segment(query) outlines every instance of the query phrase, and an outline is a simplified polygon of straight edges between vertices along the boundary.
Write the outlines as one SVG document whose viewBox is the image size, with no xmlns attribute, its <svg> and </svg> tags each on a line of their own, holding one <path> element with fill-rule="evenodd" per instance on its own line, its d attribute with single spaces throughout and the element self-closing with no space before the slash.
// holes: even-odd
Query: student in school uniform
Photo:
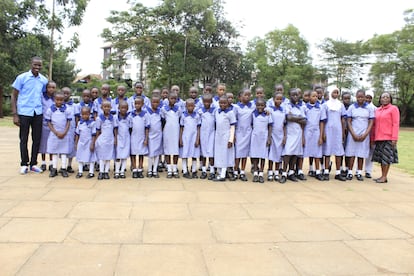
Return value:
<svg viewBox="0 0 414 276">
<path fill-rule="evenodd" d="M 91 107 L 87 106 L 83 106 L 80 111 L 80 118 L 77 125 L 75 132 L 75 139 L 76 157 L 78 164 L 78 173 L 75 178 L 79 178 L 83 177 L 84 166 L 88 165 L 89 174 L 87 176 L 88 179 L 94 177 L 94 162 L 96 162 L 95 148 L 96 134 L 96 125 L 95 121 L 91 117 Z"/>
<path fill-rule="evenodd" d="M 70 127 L 70 123 L 73 118 L 73 113 L 69 110 L 64 102 L 64 96 L 62 92 L 56 92 L 54 99 L 54 103 L 47 111 L 45 115 L 45 119 L 48 123 L 50 131 L 47 143 L 47 153 L 52 154 L 52 169 L 50 172 L 49 177 L 54 177 L 58 175 L 57 167 L 58 163 L 58 158 L 61 157 L 61 173 L 63 177 L 68 177 L 67 166 L 67 156 L 71 151 L 70 140 L 74 138 L 68 135 Z"/>
<path fill-rule="evenodd" d="M 304 129 L 305 143 L 303 157 L 314 158 L 314 165 L 316 170 L 312 173 L 318 180 L 323 181 L 324 179 L 320 169 L 320 161 L 323 156 L 322 151 L 323 138 L 324 126 L 326 119 L 326 113 L 324 109 L 323 105 L 319 104 L 316 91 L 312 91 L 310 94 L 310 98 L 309 102 L 305 105 L 305 115 L 307 119 L 307 123 Z"/>
<path fill-rule="evenodd" d="M 131 137 L 132 119 L 129 115 L 128 110 L 129 106 L 126 100 L 121 100 L 117 105 L 119 110 L 114 117 L 116 121 L 117 129 L 117 142 L 115 154 L 115 166 L 114 179 L 126 178 L 125 173 L 126 166 L 127 160 L 131 152 L 130 148 L 131 144 Z"/>
<path fill-rule="evenodd" d="M 129 109 L 128 110 L 129 112 L 133 112 L 135 109 L 135 101 L 136 97 L 140 97 L 143 99 L 144 103 L 144 110 L 145 108 L 145 107 L 150 105 L 150 100 L 144 93 L 144 87 L 143 83 L 138 81 L 134 84 L 135 94 L 128 98 Z"/>
<path fill-rule="evenodd" d="M 223 83 L 221 83 L 217 85 L 216 90 L 216 94 L 213 98 L 213 106 L 218 109 L 219 107 L 219 101 L 221 97 L 226 95 L 226 85 Z"/>
<path fill-rule="evenodd" d="M 197 159 L 200 155 L 200 127 L 201 123 L 199 114 L 195 110 L 195 103 L 194 99 L 190 98 L 186 100 L 186 109 L 181 116 L 180 121 L 180 137 L 179 141 L 180 149 L 180 156 L 182 160 L 183 177 L 190 179 L 194 178 L 198 178 L 197 171 Z M 191 175 L 188 171 L 187 164 L 190 157 L 192 161 L 191 170 Z"/>
<path fill-rule="evenodd" d="M 286 126 L 285 128 L 286 120 L 286 116 L 284 108 L 281 106 L 283 101 L 283 96 L 281 93 L 277 93 L 274 97 L 274 105 L 268 108 L 270 110 L 273 123 L 272 128 L 272 132 L 271 136 L 272 140 L 269 150 L 268 163 L 268 181 L 279 181 L 280 179 L 279 175 L 280 167 L 282 160 L 282 154 L 283 148 L 286 142 Z M 275 165 L 273 169 L 273 164 Z"/>
<path fill-rule="evenodd" d="M 372 178 L 373 161 L 372 160 L 373 155 L 375 147 L 375 144 L 371 142 L 370 147 L 369 157 L 365 159 L 365 178 Z M 372 101 L 374 97 L 374 92 L 371 90 L 367 90 L 365 94 L 365 100 L 369 107 L 373 109 L 374 113 L 376 112 L 377 106 L 375 106 L 372 102 Z M 374 130 L 374 125 L 371 130 L 371 134 Z M 375 125 L 375 120 L 374 123 Z"/>
<path fill-rule="evenodd" d="M 47 120 L 43 120 L 41 138 L 40 140 L 39 153 L 41 153 L 41 169 L 42 171 L 46 171 L 47 167 L 46 166 L 46 161 L 47 143 L 50 131 Z M 54 104 L 54 95 L 56 92 L 56 83 L 52 81 L 49 81 L 46 86 L 46 90 L 43 94 L 42 99 L 42 105 L 43 113 L 41 114 L 46 114 L 47 110 Z M 49 159 L 49 172 L 52 168 L 52 157 L 50 154 Z"/>
<path fill-rule="evenodd" d="M 202 97 L 202 101 L 203 105 L 198 111 L 201 119 L 200 134 L 200 145 L 201 155 L 204 159 L 203 161 L 202 172 L 200 178 L 205 180 L 208 176 L 209 181 L 215 179 L 214 162 L 214 148 L 215 118 L 215 114 L 216 108 L 212 104 L 212 94 L 204 94 Z M 207 177 L 207 170 L 209 166 L 209 174 Z"/>
<path fill-rule="evenodd" d="M 96 118 L 96 131 L 97 129 L 96 137 L 97 135 L 95 146 L 96 156 L 99 162 L 99 169 L 98 180 L 106 179 L 110 179 L 109 174 L 110 162 L 114 159 L 115 155 L 115 148 L 117 144 L 117 128 L 116 121 L 111 113 L 111 103 L 105 99 L 101 104 L 101 108 L 103 113 Z"/>
<path fill-rule="evenodd" d="M 180 123 L 180 119 L 182 112 L 182 110 L 177 102 L 178 97 L 176 92 L 170 92 L 168 99 L 168 104 L 164 105 L 161 110 L 161 117 L 165 120 L 165 124 L 163 128 L 163 149 L 167 166 L 167 178 L 179 178 L 177 166 L 179 154 L 179 143 Z"/>
<path fill-rule="evenodd" d="M 272 141 L 271 137 L 272 133 L 272 126 L 273 122 L 272 118 L 265 110 L 265 100 L 262 98 L 257 98 L 255 103 L 256 107 L 255 111 L 252 114 L 252 130 L 250 146 L 250 152 L 249 154 L 251 158 L 253 167 L 253 182 L 257 182 L 264 183 L 264 179 L 263 172 L 265 164 L 265 159 L 268 159 L 269 147 Z M 261 141 L 260 144 L 256 142 Z"/>
<path fill-rule="evenodd" d="M 109 101 L 107 102 L 111 103 L 111 111 L 112 109 L 112 100 L 110 96 L 110 86 L 107 84 L 103 84 L 101 88 L 101 96 L 99 97 L 94 100 L 94 111 L 93 109 L 95 119 L 102 114 L 103 114 L 102 105 L 102 103 L 105 101 Z"/>
<path fill-rule="evenodd" d="M 120 102 L 124 101 L 127 102 L 128 100 L 128 99 L 125 95 L 126 91 L 126 87 L 122 85 L 121 85 L 117 87 L 117 97 L 111 100 L 111 105 L 112 107 L 111 114 L 116 115 L 118 114 L 119 110 L 119 106 Z M 129 104 L 128 106 L 128 111 L 129 109 Z"/>
<path fill-rule="evenodd" d="M 135 99 L 135 110 L 130 113 L 131 119 L 131 156 L 132 166 L 133 170 L 132 175 L 133 178 L 144 178 L 143 171 L 143 166 L 144 156 L 148 154 L 148 142 L 149 138 L 150 118 L 148 112 L 144 108 L 144 99 L 138 95 Z"/>
<path fill-rule="evenodd" d="M 250 102 L 251 94 L 251 90 L 246 88 L 242 90 L 240 96 L 240 100 L 234 107 L 234 111 L 237 121 L 235 137 L 235 157 L 234 178 L 236 178 L 238 174 L 240 168 L 240 174 L 239 179 L 243 181 L 248 181 L 245 173 L 245 169 L 247 161 L 247 157 L 249 156 L 251 137 L 252 127 L 252 114 L 255 109 L 254 105 Z"/>
<path fill-rule="evenodd" d="M 292 88 L 289 93 L 289 97 L 290 103 L 286 107 L 286 142 L 282 152 L 283 160 L 283 171 L 280 180 L 281 183 L 285 183 L 287 178 L 288 179 L 296 183 L 298 180 L 295 175 L 297 156 L 303 156 L 303 144 L 304 140 L 303 129 L 307 122 L 303 109 L 298 103 L 299 100 L 297 90 Z M 287 169 L 289 166 L 289 172 Z"/>
<path fill-rule="evenodd" d="M 161 109 L 162 107 L 160 103 L 161 102 L 161 98 L 153 93 L 151 100 L 151 106 L 147 107 L 147 111 L 149 115 L 150 124 L 148 138 L 148 170 L 147 177 L 159 178 L 158 171 L 159 158 L 163 153 L 162 124 Z"/>
<path fill-rule="evenodd" d="M 345 178 L 346 178 L 349 167 L 349 158 L 345 156 L 344 156 L 342 157 L 341 158 L 341 166 L 340 171 L 341 169 L 341 175 Z M 346 110 L 347 111 L 351 105 L 351 93 L 347 91 L 344 92 L 343 91 L 341 96 L 342 102 Z M 345 119 L 344 143 L 343 141 L 344 150 L 346 147 L 346 142 L 348 134 L 347 122 Z"/>
<path fill-rule="evenodd" d="M 331 156 L 334 155 L 335 157 L 336 173 L 335 171 L 335 179 L 340 181 L 344 181 L 347 179 L 341 175 L 341 170 L 340 172 L 342 158 L 345 152 L 344 153 L 343 141 L 345 137 L 345 119 L 347 114 L 344 106 L 339 100 L 339 88 L 333 88 L 330 92 L 330 99 L 325 103 L 326 121 L 324 133 L 324 141 L 323 148 L 324 162 L 325 166 L 323 174 L 325 181 L 329 180 L 329 168 L 325 165 L 329 165 L 331 161 Z M 319 92 L 318 95 L 319 98 Z"/>
<path fill-rule="evenodd" d="M 365 158 L 368 158 L 370 149 L 370 139 L 369 135 L 371 131 L 375 117 L 375 112 L 365 101 L 365 90 L 358 90 L 356 94 L 357 102 L 350 106 L 347 112 L 348 129 L 349 133 L 347 140 L 345 155 L 350 158 L 350 169 L 348 170 L 347 179 L 352 180 L 352 168 L 356 157 L 357 159 L 357 164 L 356 177 L 358 181 L 363 181 L 362 171 L 363 167 L 363 162 Z"/>
<path fill-rule="evenodd" d="M 222 96 L 219 101 L 220 108 L 216 111 L 215 115 L 216 127 L 214 143 L 214 164 L 218 171 L 218 175 L 213 181 L 226 181 L 226 172 L 228 167 L 234 167 L 234 158 L 231 158 L 234 145 L 235 130 L 236 118 L 233 110 L 230 110 L 228 100 L 226 96 Z"/>
</svg>

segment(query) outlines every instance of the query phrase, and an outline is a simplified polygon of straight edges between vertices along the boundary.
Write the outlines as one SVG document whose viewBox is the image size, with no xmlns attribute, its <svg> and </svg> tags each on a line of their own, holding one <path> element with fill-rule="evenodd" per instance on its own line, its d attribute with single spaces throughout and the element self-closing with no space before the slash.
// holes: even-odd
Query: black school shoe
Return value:
<svg viewBox="0 0 414 276">
<path fill-rule="evenodd" d="M 281 175 L 279 181 L 279 183 L 283 184 L 286 183 L 287 179 L 288 178 L 284 175 Z"/>
<path fill-rule="evenodd" d="M 253 181 L 254 182 L 259 182 L 259 176 L 258 175 L 254 175 L 253 178 L 252 182 Z"/>
<path fill-rule="evenodd" d="M 42 171 L 46 171 L 46 167 L 47 169 L 46 164 L 42 164 L 41 167 Z"/>
<path fill-rule="evenodd" d="M 89 173 L 86 178 L 89 179 L 94 177 L 95 176 L 94 173 Z"/>
<path fill-rule="evenodd" d="M 215 182 L 222 182 L 226 181 L 226 179 L 221 177 L 222 176 L 218 176 L 218 177 L 212 180 Z"/>
<path fill-rule="evenodd" d="M 370 173 L 366 173 L 365 176 L 367 178 L 372 178 L 372 177 Z"/>
<path fill-rule="evenodd" d="M 288 178 L 289 180 L 294 182 L 298 182 L 298 180 L 295 175 L 296 174 L 292 174 L 288 176 Z"/>
<path fill-rule="evenodd" d="M 132 178 L 138 178 L 138 171 L 133 171 L 132 174 Z"/>
<path fill-rule="evenodd" d="M 138 173 L 138 178 L 144 178 L 143 172 L 141 171 L 136 172 Z"/>
<path fill-rule="evenodd" d="M 52 168 L 50 171 L 49 177 L 56 177 L 58 174 L 57 169 Z"/>
<path fill-rule="evenodd" d="M 187 172 L 183 174 L 183 177 L 188 179 L 192 179 L 192 178 L 189 172 Z"/>
<path fill-rule="evenodd" d="M 342 176 L 341 174 L 337 174 L 336 176 L 335 174 L 335 179 L 341 181 L 346 181 L 346 177 Z"/>
<path fill-rule="evenodd" d="M 300 180 L 305 181 L 307 180 L 304 174 L 303 173 L 299 173 L 301 174 L 298 174 L 297 178 Z"/>
<path fill-rule="evenodd" d="M 192 177 L 194 179 L 198 179 L 198 177 L 197 172 L 192 172 L 191 178 Z"/>
<path fill-rule="evenodd" d="M 79 172 L 76 176 L 77 179 L 81 178 L 83 175 L 84 174 Z"/>
<path fill-rule="evenodd" d="M 329 181 L 330 177 L 329 173 L 325 173 L 323 174 L 324 180 L 325 181 Z"/>
<path fill-rule="evenodd" d="M 210 173 L 208 177 L 208 180 L 214 180 L 216 177 L 215 173 Z"/>
<path fill-rule="evenodd" d="M 103 176 L 105 180 L 106 180 L 110 179 L 109 174 L 110 173 L 104 173 Z"/>
<path fill-rule="evenodd" d="M 62 177 L 66 177 L 64 178 L 69 177 L 67 169 L 61 169 L 61 173 Z"/>
<path fill-rule="evenodd" d="M 316 177 L 315 178 L 320 181 L 324 181 L 324 176 L 321 174 L 316 174 Z"/>
<path fill-rule="evenodd" d="M 98 180 L 103 180 L 104 178 L 104 173 L 99 172 L 98 176 Z"/>
<path fill-rule="evenodd" d="M 240 174 L 239 179 L 245 182 L 245 181 L 249 181 L 248 180 L 245 174 Z"/>
<path fill-rule="evenodd" d="M 356 179 L 359 181 L 364 181 L 364 180 L 361 174 L 356 174 Z"/>
<path fill-rule="evenodd" d="M 264 177 L 263 176 L 259 176 L 259 183 L 264 183 Z"/>
<path fill-rule="evenodd" d="M 201 179 L 206 179 L 207 177 L 207 173 L 206 172 L 202 172 L 200 178 Z"/>
<path fill-rule="evenodd" d="M 68 166 L 66 170 L 67 170 L 68 173 L 74 173 L 75 172 L 71 166 Z"/>
</svg>

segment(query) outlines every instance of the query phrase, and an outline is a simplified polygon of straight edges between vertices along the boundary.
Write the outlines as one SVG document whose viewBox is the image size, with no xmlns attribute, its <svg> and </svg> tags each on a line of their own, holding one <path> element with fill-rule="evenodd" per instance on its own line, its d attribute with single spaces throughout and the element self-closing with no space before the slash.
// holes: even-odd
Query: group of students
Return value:
<svg viewBox="0 0 414 276">
<path fill-rule="evenodd" d="M 280 182 L 306 180 L 303 170 L 303 159 L 309 158 L 309 175 L 321 181 L 328 180 L 331 166 L 330 156 L 335 156 L 335 179 L 343 181 L 352 179 L 354 162 L 357 158 L 356 178 L 363 181 L 362 170 L 366 159 L 366 177 L 371 177 L 370 137 L 376 107 L 370 102 L 374 96 L 360 89 L 356 94 L 356 103 L 350 104 L 351 94 L 343 93 L 341 103 L 339 89 L 333 88 L 327 97 L 323 88 L 318 85 L 303 93 L 297 88 L 289 90 L 289 98 L 284 97 L 283 85 L 276 85 L 273 98 L 266 100 L 263 88 L 257 87 L 253 101 L 251 90 L 246 88 L 238 92 L 236 104 L 233 93 L 226 92 L 225 84 L 218 84 L 215 94 L 211 86 L 206 86 L 199 97 L 197 87 L 190 88 L 188 100 L 180 99 L 180 88 L 174 84 L 171 89 L 153 90 L 151 97 L 144 96 L 142 83 L 138 82 L 134 85 L 135 94 L 127 99 L 125 86 L 117 86 L 116 97 L 111 99 L 109 85 L 105 84 L 100 89 L 83 90 L 80 103 L 75 104 L 70 100 L 71 92 L 67 86 L 58 91 L 54 82 L 50 81 L 43 96 L 44 121 L 40 149 L 42 156 L 42 169 L 46 171 L 46 154 L 51 154 L 50 177 L 58 176 L 58 160 L 61 160 L 61 175 L 68 178 L 68 173 L 73 173 L 72 160 L 76 158 L 78 165 L 77 179 L 83 177 L 84 170 L 88 170 L 87 178 L 93 178 L 95 169 L 99 167 L 98 179 L 109 179 L 110 163 L 114 160 L 114 178 L 126 178 L 127 160 L 131 160 L 132 178 L 143 178 L 144 156 L 147 160 L 147 177 L 159 178 L 159 172 L 166 168 L 168 178 L 179 178 L 178 161 L 181 157 L 183 177 L 207 179 L 216 181 L 237 180 L 247 181 L 246 170 L 247 159 L 250 158 L 253 181 L 263 183 L 265 163 L 268 159 L 267 180 Z M 200 161 L 201 175 L 198 176 L 197 160 Z"/>
</svg>

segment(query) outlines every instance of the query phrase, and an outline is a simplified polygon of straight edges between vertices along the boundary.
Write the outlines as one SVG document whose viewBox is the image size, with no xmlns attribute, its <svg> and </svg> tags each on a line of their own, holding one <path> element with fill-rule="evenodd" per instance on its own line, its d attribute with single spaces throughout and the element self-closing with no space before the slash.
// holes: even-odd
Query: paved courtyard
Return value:
<svg viewBox="0 0 414 276">
<path fill-rule="evenodd" d="M 77 179 L 72 175 L 66 179 L 59 176 L 50 180 L 48 173 L 19 175 L 18 128 L 0 127 L 0 275 L 236 275 L 367 275 L 414 274 L 414 178 L 392 167 L 388 184 L 375 184 L 372 180 L 339 182 L 334 180 L 323 182 L 312 180 L 296 183 L 288 182 L 284 185 L 273 182 L 263 184 L 248 182 L 213 182 L 206 180 L 166 179 L 164 172 L 159 179 L 131 179 L 117 180 Z M 375 167 L 374 176 L 378 176 L 378 167 Z"/>
</svg>

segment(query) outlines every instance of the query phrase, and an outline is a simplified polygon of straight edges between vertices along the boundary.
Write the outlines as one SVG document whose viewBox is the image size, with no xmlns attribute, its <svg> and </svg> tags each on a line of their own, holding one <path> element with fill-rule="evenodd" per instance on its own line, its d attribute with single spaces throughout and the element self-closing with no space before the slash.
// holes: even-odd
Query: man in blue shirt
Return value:
<svg viewBox="0 0 414 276">
<path fill-rule="evenodd" d="M 42 67 L 42 59 L 38 57 L 33 57 L 31 61 L 31 70 L 22 74 L 18 75 L 16 79 L 12 85 L 13 89 L 12 97 L 11 97 L 13 117 L 13 123 L 20 128 L 19 134 L 20 138 L 21 167 L 20 172 L 22 174 L 26 174 L 29 169 L 33 172 L 39 173 L 43 171 L 37 166 L 37 156 L 39 149 L 42 127 L 43 116 L 42 113 L 42 94 L 46 89 L 48 79 L 39 73 Z M 29 133 L 31 128 L 32 142 L 33 140 L 31 151 L 30 164 L 27 145 Z"/>
</svg>

